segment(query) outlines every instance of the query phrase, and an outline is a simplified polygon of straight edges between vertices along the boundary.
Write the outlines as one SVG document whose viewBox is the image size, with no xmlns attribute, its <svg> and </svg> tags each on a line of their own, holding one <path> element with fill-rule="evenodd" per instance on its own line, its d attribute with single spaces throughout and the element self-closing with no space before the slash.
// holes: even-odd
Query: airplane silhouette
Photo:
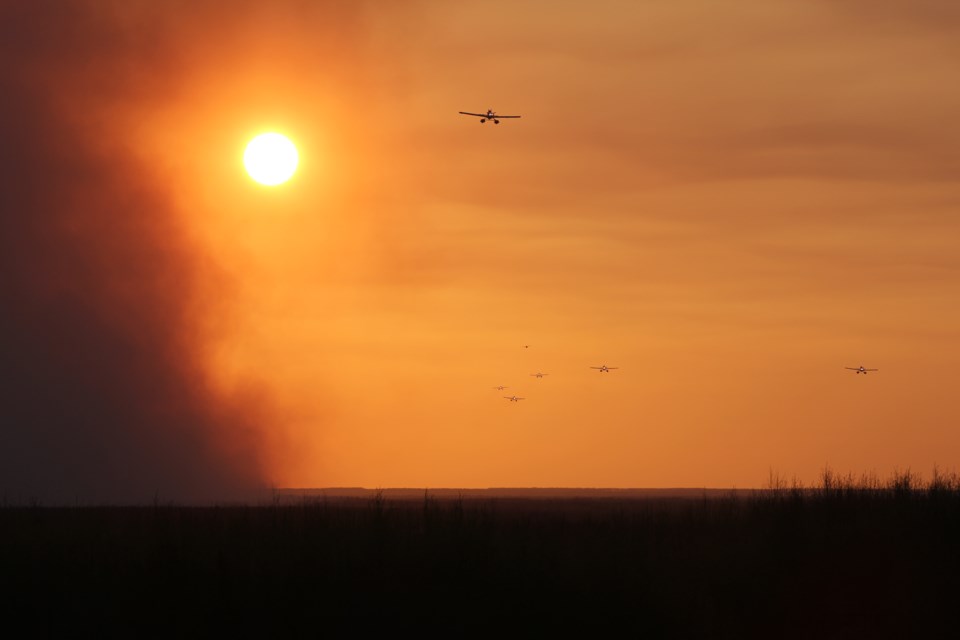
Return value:
<svg viewBox="0 0 960 640">
<path fill-rule="evenodd" d="M 866 369 L 861 365 L 855 368 L 851 367 L 845 367 L 845 369 L 852 370 L 856 372 L 856 374 L 862 374 L 860 373 L 866 374 L 871 371 L 877 371 L 879 370 L 874 368 L 870 369 Z"/>
<path fill-rule="evenodd" d="M 495 124 L 499 124 L 499 119 L 506 118 L 519 118 L 522 116 L 516 115 L 508 115 L 504 116 L 498 115 L 491 109 L 489 109 L 485 114 L 466 112 L 461 111 L 458 113 L 465 115 L 480 117 L 480 123 L 484 123 L 488 120 L 492 120 Z"/>
</svg>

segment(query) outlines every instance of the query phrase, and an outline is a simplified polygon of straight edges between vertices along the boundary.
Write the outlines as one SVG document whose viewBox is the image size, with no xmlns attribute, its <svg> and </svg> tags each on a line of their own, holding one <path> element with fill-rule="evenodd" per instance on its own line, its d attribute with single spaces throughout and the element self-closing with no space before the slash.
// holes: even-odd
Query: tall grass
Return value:
<svg viewBox="0 0 960 640">
<path fill-rule="evenodd" d="M 887 479 L 882 479 L 875 473 L 864 473 L 856 477 L 851 473 L 841 475 L 826 466 L 821 472 L 818 483 L 808 487 L 794 477 L 788 482 L 785 477 L 771 470 L 766 488 L 757 495 L 778 501 L 788 497 L 827 500 L 858 498 L 888 498 L 893 497 L 912 500 L 918 500 L 960 494 L 960 476 L 954 471 L 945 473 L 935 466 L 929 479 L 925 481 L 922 475 L 911 470 L 895 470 Z"/>
<path fill-rule="evenodd" d="M 340 635 L 405 628 L 447 635 L 579 633 L 604 636 L 624 632 L 640 637 L 783 638 L 916 637 L 956 622 L 955 604 L 960 593 L 960 478 L 937 471 L 927 481 L 908 470 L 882 480 L 872 475 L 854 477 L 825 470 L 817 484 L 808 487 L 772 474 L 769 488 L 751 494 L 699 499 L 439 499 L 425 491 L 421 499 L 387 500 L 381 490 L 370 499 L 276 501 L 260 506 L 202 507 L 173 506 L 60 508 L 0 507 L 0 611 L 7 620 L 30 620 L 35 635 L 53 635 L 62 623 L 138 633 L 150 629 L 183 635 L 265 632 L 276 635 Z"/>
</svg>

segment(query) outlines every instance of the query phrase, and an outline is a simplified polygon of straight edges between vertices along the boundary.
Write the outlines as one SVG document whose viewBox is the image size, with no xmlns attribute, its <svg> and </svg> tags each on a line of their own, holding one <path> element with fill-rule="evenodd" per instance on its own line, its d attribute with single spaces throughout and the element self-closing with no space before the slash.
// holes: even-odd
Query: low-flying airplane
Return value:
<svg viewBox="0 0 960 640">
<path fill-rule="evenodd" d="M 602 373 L 604 372 L 608 372 L 612 370 L 618 369 L 618 367 L 609 367 L 605 365 L 602 365 L 598 367 L 590 367 L 590 368 L 598 370 Z"/>
<path fill-rule="evenodd" d="M 458 113 L 465 115 L 480 117 L 480 123 L 484 123 L 488 120 L 492 120 L 495 124 L 499 124 L 499 119 L 508 118 L 519 118 L 522 116 L 516 115 L 498 115 L 491 109 L 489 109 L 485 114 L 466 112 L 461 111 Z"/>
<path fill-rule="evenodd" d="M 851 367 L 845 367 L 846 369 L 855 371 L 857 375 L 862 373 L 866 374 L 871 371 L 878 371 L 878 369 L 873 368 L 869 369 L 865 368 L 861 364 L 861 366 L 855 368 Z"/>
<path fill-rule="evenodd" d="M 546 373 L 542 373 L 538 371 L 538 372 L 534 374 L 529 374 L 533 377 L 541 378 L 550 374 Z"/>
<path fill-rule="evenodd" d="M 495 390 L 502 391 L 507 388 L 509 388 L 509 387 L 501 385 L 494 387 Z"/>
<path fill-rule="evenodd" d="M 518 397 L 514 395 L 515 396 L 504 396 L 505 399 L 507 399 L 512 402 L 516 402 L 524 399 L 526 399 L 522 397 Z"/>
</svg>

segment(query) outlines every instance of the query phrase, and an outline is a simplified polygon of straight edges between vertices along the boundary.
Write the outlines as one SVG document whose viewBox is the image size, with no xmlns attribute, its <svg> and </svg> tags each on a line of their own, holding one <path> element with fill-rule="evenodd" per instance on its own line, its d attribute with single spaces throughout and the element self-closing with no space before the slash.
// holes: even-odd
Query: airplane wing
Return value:
<svg viewBox="0 0 960 640">
<path fill-rule="evenodd" d="M 592 366 L 589 368 L 594 369 L 602 369 L 602 367 L 594 367 Z"/>
<path fill-rule="evenodd" d="M 467 115 L 479 117 L 487 117 L 488 114 L 481 114 L 477 113 L 463 112 L 461 111 L 457 113 L 459 113 L 465 115 Z"/>
<path fill-rule="evenodd" d="M 875 369 L 876 368 L 872 369 L 865 369 L 865 371 L 877 371 L 880 369 Z"/>
<path fill-rule="evenodd" d="M 858 368 L 846 367 L 844 368 L 848 370 L 852 370 L 856 371 L 859 370 Z"/>
<path fill-rule="evenodd" d="M 494 116 L 497 118 L 519 118 L 522 116 L 516 115 L 500 115 L 498 114 Z"/>
</svg>

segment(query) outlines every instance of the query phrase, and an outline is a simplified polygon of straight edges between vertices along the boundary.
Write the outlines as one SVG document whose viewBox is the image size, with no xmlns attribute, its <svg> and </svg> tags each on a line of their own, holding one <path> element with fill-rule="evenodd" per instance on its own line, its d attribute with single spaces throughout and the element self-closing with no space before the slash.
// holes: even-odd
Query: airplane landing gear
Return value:
<svg viewBox="0 0 960 640">
<path fill-rule="evenodd" d="M 486 119 L 485 118 L 481 118 L 480 121 L 481 124 L 486 122 Z"/>
<path fill-rule="evenodd" d="M 496 120 L 495 118 L 494 122 L 495 124 L 499 124 L 499 120 Z"/>
</svg>

